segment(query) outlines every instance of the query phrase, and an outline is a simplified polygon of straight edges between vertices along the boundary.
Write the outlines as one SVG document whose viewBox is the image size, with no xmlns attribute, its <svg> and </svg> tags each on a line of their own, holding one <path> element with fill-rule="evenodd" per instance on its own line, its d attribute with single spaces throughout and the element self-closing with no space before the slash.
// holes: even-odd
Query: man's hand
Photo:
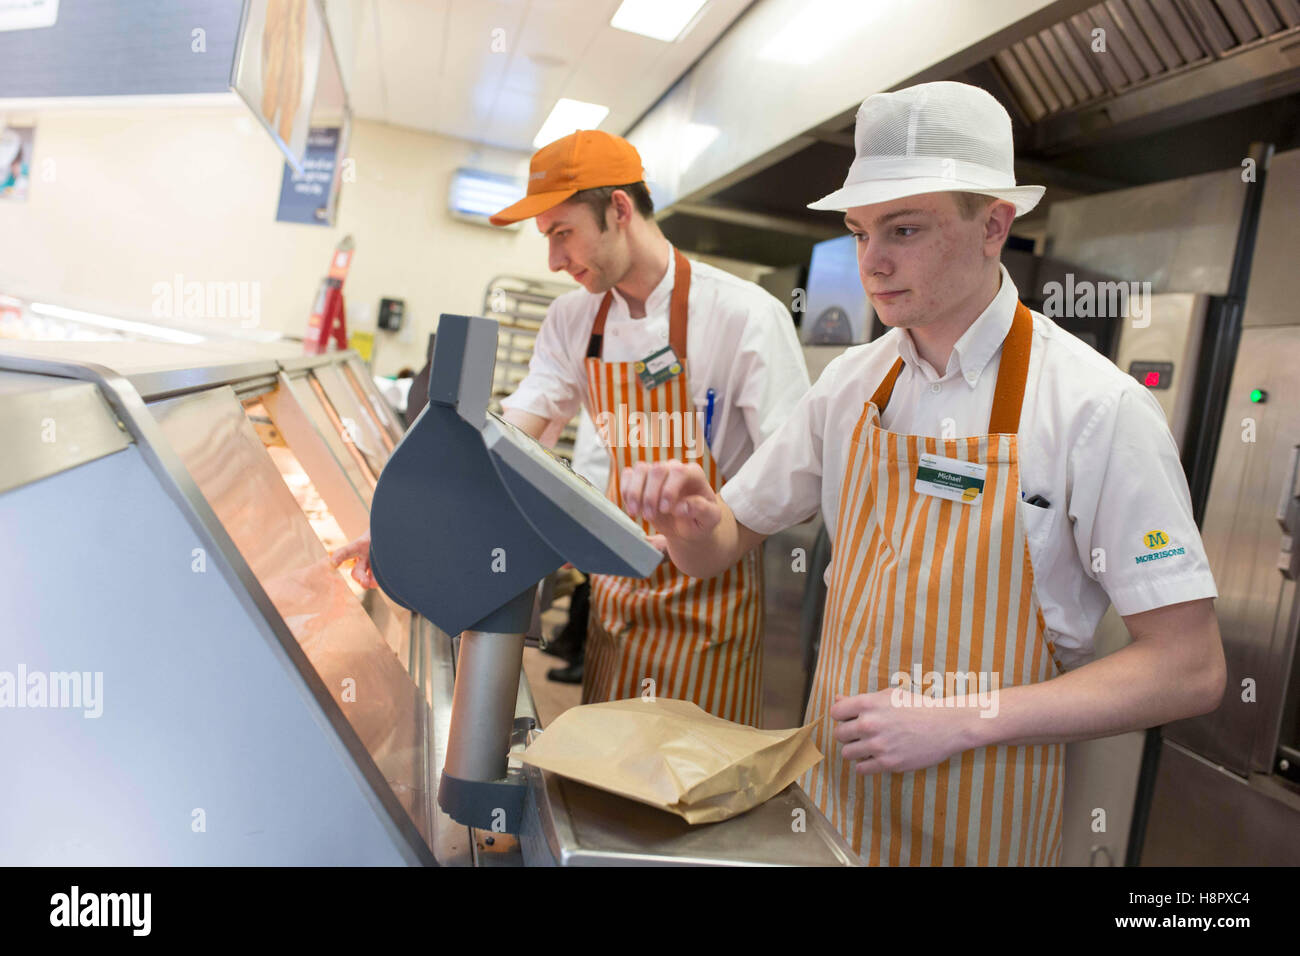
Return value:
<svg viewBox="0 0 1300 956">
<path fill-rule="evenodd" d="M 721 520 L 721 505 L 702 468 L 697 464 L 672 460 L 650 464 L 639 462 L 621 473 L 620 486 L 624 508 L 630 516 L 643 518 L 671 541 L 699 541 L 708 537 Z"/>
<path fill-rule="evenodd" d="M 351 573 L 352 578 L 366 588 L 377 588 L 377 583 L 372 573 L 370 561 L 371 534 L 367 533 L 330 554 L 330 559 L 335 568 L 350 560 L 355 560 Z"/>
<path fill-rule="evenodd" d="M 853 762 L 857 773 L 901 772 L 933 766 L 970 747 L 968 729 L 979 712 L 975 695 L 961 699 L 962 707 L 935 706 L 937 700 L 924 700 L 922 694 L 911 689 L 895 688 L 850 697 L 838 696 L 828 714 L 838 722 L 833 735 L 842 745 L 842 757 Z"/>
<path fill-rule="evenodd" d="M 689 576 L 701 579 L 714 577 L 733 565 L 746 553 L 761 543 L 764 536 L 740 524 L 725 501 L 712 489 L 702 468 L 697 464 L 688 464 L 673 460 L 651 464 L 640 462 L 620 474 L 620 486 L 623 507 L 631 517 L 646 519 L 660 534 L 650 537 L 650 543 L 666 553 L 676 567 Z"/>
</svg>

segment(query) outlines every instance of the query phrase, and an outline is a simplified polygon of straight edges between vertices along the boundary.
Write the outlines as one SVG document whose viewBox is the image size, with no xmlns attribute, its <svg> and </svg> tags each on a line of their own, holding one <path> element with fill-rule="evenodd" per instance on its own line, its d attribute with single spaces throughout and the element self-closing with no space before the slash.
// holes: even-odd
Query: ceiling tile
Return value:
<svg viewBox="0 0 1300 956">
<path fill-rule="evenodd" d="M 360 0 L 351 100 L 357 116 L 531 152 L 531 140 L 560 96 L 600 103 L 611 109 L 601 128 L 622 133 L 660 97 L 748 5 L 749 0 L 711 0 L 692 29 L 676 43 L 665 43 L 611 28 L 608 23 L 621 0 Z M 494 50 L 494 43 L 504 40 L 505 52 Z"/>
<path fill-rule="evenodd" d="M 379 41 L 380 67 L 386 92 L 386 121 L 423 130 L 430 130 L 436 119 L 440 73 L 445 51 L 449 0 L 378 0 L 376 25 Z"/>
</svg>

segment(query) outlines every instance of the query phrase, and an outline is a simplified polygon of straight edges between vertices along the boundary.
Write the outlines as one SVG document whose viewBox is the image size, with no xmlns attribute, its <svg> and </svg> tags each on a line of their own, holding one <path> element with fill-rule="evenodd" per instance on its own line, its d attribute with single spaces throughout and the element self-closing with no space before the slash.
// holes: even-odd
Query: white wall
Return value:
<svg viewBox="0 0 1300 956">
<path fill-rule="evenodd" d="M 284 164 L 270 140 L 241 107 L 221 108 L 50 111 L 7 119 L 36 122 L 34 178 L 27 203 L 0 202 L 0 293 L 123 317 L 154 321 L 155 285 L 175 279 L 258 283 L 261 327 L 302 334 L 333 246 L 347 233 L 355 238 L 357 250 L 345 290 L 352 325 L 373 324 L 381 296 L 406 299 L 408 331 L 378 334 L 376 373 L 422 364 L 426 339 L 441 312 L 481 313 L 486 285 L 498 273 L 547 279 L 545 244 L 530 222 L 515 232 L 465 223 L 449 216 L 446 202 L 451 173 L 462 164 L 514 173 L 526 168 L 528 156 L 481 148 L 470 143 L 360 120 L 354 125 L 350 152 L 358 181 L 344 184 L 336 228 L 274 222 Z"/>
<path fill-rule="evenodd" d="M 1063 18 L 1088 3 L 1078 0 L 758 0 L 626 135 L 638 149 L 663 206 L 688 198 L 762 156 L 777 151 L 819 125 L 857 107 L 868 95 L 890 88 L 944 62 L 948 75 L 990 54 L 977 54 L 970 48 L 1000 34 L 995 45 L 1003 46 L 1030 30 L 1027 17 L 1038 27 Z"/>
</svg>

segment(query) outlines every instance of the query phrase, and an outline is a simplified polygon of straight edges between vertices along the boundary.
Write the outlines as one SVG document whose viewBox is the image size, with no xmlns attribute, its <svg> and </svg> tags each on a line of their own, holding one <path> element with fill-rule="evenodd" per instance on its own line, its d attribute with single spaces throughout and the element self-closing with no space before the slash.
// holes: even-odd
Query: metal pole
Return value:
<svg viewBox="0 0 1300 956">
<path fill-rule="evenodd" d="M 445 773 L 464 780 L 493 781 L 505 778 L 522 664 L 524 634 L 465 630 L 461 636 L 453 697 Z"/>
</svg>

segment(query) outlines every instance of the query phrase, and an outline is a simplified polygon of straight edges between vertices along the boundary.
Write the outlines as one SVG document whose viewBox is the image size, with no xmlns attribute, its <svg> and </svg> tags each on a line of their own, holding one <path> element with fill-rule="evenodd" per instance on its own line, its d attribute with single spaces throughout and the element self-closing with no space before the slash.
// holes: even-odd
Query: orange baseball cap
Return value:
<svg viewBox="0 0 1300 956">
<path fill-rule="evenodd" d="M 597 130 L 579 130 L 539 149 L 530 160 L 530 172 L 526 197 L 492 216 L 489 221 L 495 225 L 506 225 L 538 215 L 562 203 L 581 190 L 606 186 L 619 186 L 644 181 L 644 171 L 641 159 L 635 148 L 623 138 Z"/>
</svg>

